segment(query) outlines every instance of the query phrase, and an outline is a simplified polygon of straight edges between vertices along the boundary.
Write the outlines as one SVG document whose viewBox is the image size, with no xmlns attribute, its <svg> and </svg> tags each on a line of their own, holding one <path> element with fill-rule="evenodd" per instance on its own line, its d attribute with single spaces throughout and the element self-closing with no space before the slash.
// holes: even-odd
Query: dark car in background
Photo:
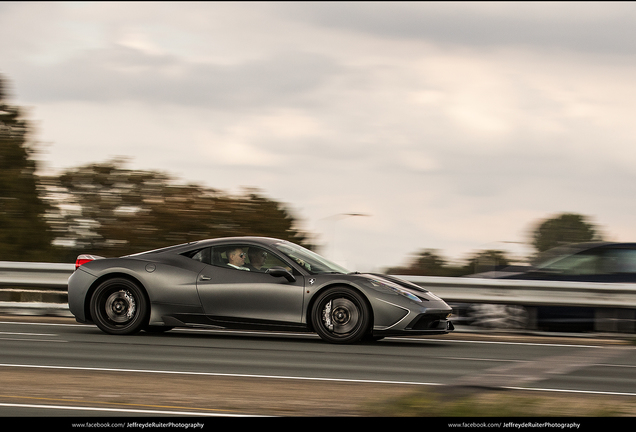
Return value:
<svg viewBox="0 0 636 432">
<path fill-rule="evenodd" d="M 608 283 L 631 283 L 636 282 L 636 243 L 620 243 L 599 242 L 595 243 L 581 243 L 562 246 L 550 250 L 540 255 L 535 264 L 524 271 L 510 271 L 506 269 L 502 270 L 499 278 L 533 280 L 571 281 Z"/>
<path fill-rule="evenodd" d="M 567 282 L 614 283 L 636 283 L 636 243 L 602 242 L 590 242 L 565 245 L 547 251 L 539 255 L 532 266 L 524 267 L 510 267 L 486 273 L 471 275 L 471 277 L 481 277 L 503 279 Z M 596 309 L 589 307 L 552 306 L 537 306 L 534 311 L 537 315 L 533 318 L 538 328 L 559 331 L 595 331 Z M 523 314 L 520 308 L 510 308 L 507 313 L 498 308 L 488 306 L 482 307 L 473 307 L 471 313 L 475 319 L 484 319 L 484 314 L 490 313 L 509 314 Z M 625 310 L 625 320 L 632 320 L 633 311 Z M 525 317 L 517 316 L 516 321 L 521 320 Z M 512 315 L 507 319 L 516 320 Z"/>
</svg>

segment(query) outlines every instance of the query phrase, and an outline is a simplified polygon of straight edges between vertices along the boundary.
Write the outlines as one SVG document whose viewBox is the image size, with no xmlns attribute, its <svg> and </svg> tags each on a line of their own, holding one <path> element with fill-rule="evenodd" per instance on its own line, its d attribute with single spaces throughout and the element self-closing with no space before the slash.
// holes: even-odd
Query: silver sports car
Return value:
<svg viewBox="0 0 636 432">
<path fill-rule="evenodd" d="M 244 329 L 285 330 L 315 332 L 326 341 L 334 343 L 352 343 L 364 340 L 377 340 L 388 335 L 446 334 L 454 329 L 449 317 L 452 310 L 444 301 L 425 289 L 394 277 L 384 275 L 352 273 L 309 250 L 287 241 L 258 237 L 237 237 L 198 241 L 116 258 L 105 258 L 81 254 L 76 261 L 76 270 L 68 280 L 68 306 L 78 322 L 96 324 L 102 331 L 112 334 L 130 334 L 139 331 L 166 331 L 178 326 Z"/>
</svg>

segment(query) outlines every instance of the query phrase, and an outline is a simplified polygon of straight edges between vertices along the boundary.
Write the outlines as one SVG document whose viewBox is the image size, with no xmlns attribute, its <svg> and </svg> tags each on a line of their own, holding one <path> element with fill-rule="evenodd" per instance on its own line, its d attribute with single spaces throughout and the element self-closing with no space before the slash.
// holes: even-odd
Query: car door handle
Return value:
<svg viewBox="0 0 636 432">
<path fill-rule="evenodd" d="M 200 280 L 205 281 L 211 280 L 211 277 L 205 275 L 201 275 L 200 278 Z"/>
</svg>

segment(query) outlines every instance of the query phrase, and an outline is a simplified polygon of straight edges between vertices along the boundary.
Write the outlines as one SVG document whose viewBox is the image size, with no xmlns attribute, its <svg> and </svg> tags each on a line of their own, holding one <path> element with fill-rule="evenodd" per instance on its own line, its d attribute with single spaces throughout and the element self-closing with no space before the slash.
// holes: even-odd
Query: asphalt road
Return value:
<svg viewBox="0 0 636 432">
<path fill-rule="evenodd" d="M 483 388 L 527 389 L 555 394 L 601 394 L 636 398 L 636 346 L 620 340 L 509 336 L 501 334 L 486 336 L 461 333 L 425 338 L 389 338 L 373 343 L 343 346 L 327 344 L 314 335 L 216 331 L 193 329 L 176 329 L 164 334 L 139 333 L 133 336 L 113 336 L 104 334 L 94 326 L 80 325 L 68 318 L 0 317 L 0 416 L 34 417 L 176 416 L 182 419 L 194 416 L 336 416 L 369 415 L 369 405 L 425 387 L 462 391 Z"/>
</svg>

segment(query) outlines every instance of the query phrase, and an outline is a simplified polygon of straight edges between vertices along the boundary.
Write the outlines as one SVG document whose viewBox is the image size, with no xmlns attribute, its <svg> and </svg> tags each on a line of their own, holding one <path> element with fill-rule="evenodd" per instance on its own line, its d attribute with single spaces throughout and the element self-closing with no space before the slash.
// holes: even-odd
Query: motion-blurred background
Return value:
<svg viewBox="0 0 636 432">
<path fill-rule="evenodd" d="M 356 2 L 352 3 L 50 2 L 1 2 L 0 7 L 0 261 L 73 262 L 78 252 L 115 256 L 200 238 L 234 235 L 265 235 L 288 239 L 317 250 L 353 270 L 429 275 L 460 276 L 510 264 L 527 264 L 543 249 L 568 242 L 598 239 L 625 241 L 636 239 L 633 222 L 635 186 L 634 68 L 636 7 L 633 3 L 490 3 Z"/>
</svg>

